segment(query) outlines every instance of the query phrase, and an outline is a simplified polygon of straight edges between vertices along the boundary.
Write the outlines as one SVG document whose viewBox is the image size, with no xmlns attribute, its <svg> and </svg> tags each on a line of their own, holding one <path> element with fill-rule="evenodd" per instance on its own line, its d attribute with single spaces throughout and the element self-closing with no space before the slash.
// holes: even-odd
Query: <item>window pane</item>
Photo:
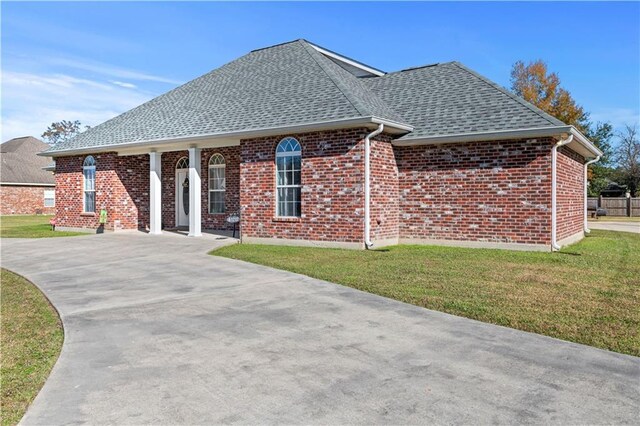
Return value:
<svg viewBox="0 0 640 426">
<path fill-rule="evenodd" d="M 209 212 L 212 213 L 224 213 L 225 209 L 224 199 L 225 197 L 225 192 L 221 191 L 210 191 L 209 196 L 210 194 L 209 201 L 210 199 Z"/>
<path fill-rule="evenodd" d="M 88 212 L 95 212 L 95 192 L 85 192 L 85 211 Z"/>
</svg>

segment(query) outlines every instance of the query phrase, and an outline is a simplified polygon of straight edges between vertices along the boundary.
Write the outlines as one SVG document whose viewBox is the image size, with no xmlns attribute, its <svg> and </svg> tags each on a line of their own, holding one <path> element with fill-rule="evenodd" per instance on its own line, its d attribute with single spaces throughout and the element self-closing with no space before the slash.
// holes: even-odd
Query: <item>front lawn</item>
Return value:
<svg viewBox="0 0 640 426">
<path fill-rule="evenodd" d="M 241 244 L 222 247 L 211 254 L 257 263 L 307 275 L 431 309 L 628 354 L 640 356 L 640 235 L 594 230 L 588 238 L 557 253 L 531 252 L 427 246 L 397 246 L 386 249 L 366 251 Z"/>
<path fill-rule="evenodd" d="M 0 216 L 0 237 L 7 238 L 32 238 L 57 237 L 83 235 L 83 233 L 76 232 L 56 231 L 52 231 L 49 221 L 53 216 L 45 215 L 10 215 L 6 216 Z"/>
<path fill-rule="evenodd" d="M 35 286 L 25 279 L 5 269 L 0 269 L 1 318 L 0 322 L 2 350 L 0 355 L 1 363 L 1 372 L 0 383 L 2 408 L 0 417 L 2 426 L 18 423 L 46 380 L 60 352 L 63 340 L 63 331 L 57 313 L 44 296 Z"/>
</svg>

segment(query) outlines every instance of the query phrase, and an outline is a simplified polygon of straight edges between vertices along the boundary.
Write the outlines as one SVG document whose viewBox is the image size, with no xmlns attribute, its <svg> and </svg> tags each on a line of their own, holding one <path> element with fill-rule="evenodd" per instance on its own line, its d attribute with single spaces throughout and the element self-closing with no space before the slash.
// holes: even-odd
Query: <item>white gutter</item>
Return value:
<svg viewBox="0 0 640 426">
<path fill-rule="evenodd" d="M 59 150 L 50 150 L 38 153 L 39 156 L 53 157 L 91 153 L 114 152 L 124 149 L 144 147 L 150 148 L 156 148 L 164 144 L 172 143 L 197 144 L 208 140 L 229 138 L 246 139 L 255 137 L 270 136 L 334 129 L 347 128 L 377 124 L 383 124 L 387 126 L 389 131 L 402 133 L 411 132 L 414 127 L 401 123 L 372 116 L 370 117 L 362 117 L 306 123 L 300 125 L 269 127 L 247 130 L 202 134 L 179 137 L 160 138 L 149 140 L 144 140 L 108 145 L 101 145 Z"/>
<path fill-rule="evenodd" d="M 367 249 L 372 247 L 373 245 L 370 238 L 370 138 L 374 137 L 381 133 L 384 129 L 384 124 L 380 123 L 377 129 L 370 133 L 365 138 L 365 176 L 364 189 L 365 193 L 364 218 L 365 222 L 364 237 L 365 246 Z"/>
<path fill-rule="evenodd" d="M 587 156 L 595 156 L 604 154 L 596 147 L 581 133 L 573 126 L 551 126 L 547 127 L 510 130 L 487 131 L 445 135 L 437 135 L 425 137 L 413 137 L 407 136 L 397 139 L 391 143 L 395 146 L 432 145 L 455 143 L 490 141 L 514 139 L 526 139 L 552 136 L 553 137 L 564 134 L 570 134 L 576 137 L 574 141 L 584 148 L 586 152 L 591 153 Z M 584 151 L 581 155 L 585 156 Z"/>
<path fill-rule="evenodd" d="M 557 149 L 572 142 L 574 135 L 570 134 L 566 139 L 560 139 L 552 148 L 552 176 L 551 211 L 552 215 L 551 232 L 551 244 L 553 250 L 558 250 L 561 248 L 557 242 L 557 166 Z"/>
<path fill-rule="evenodd" d="M 52 184 L 48 183 L 39 183 L 19 182 L 0 182 L 0 185 L 5 186 L 28 186 L 49 187 L 54 187 L 55 183 Z"/>
<path fill-rule="evenodd" d="M 587 214 L 588 206 L 587 194 L 588 178 L 588 166 L 600 160 L 601 156 L 597 156 L 596 158 L 589 161 L 585 163 L 584 168 L 584 232 L 588 234 L 591 232 L 588 226 L 588 212 Z"/>
</svg>

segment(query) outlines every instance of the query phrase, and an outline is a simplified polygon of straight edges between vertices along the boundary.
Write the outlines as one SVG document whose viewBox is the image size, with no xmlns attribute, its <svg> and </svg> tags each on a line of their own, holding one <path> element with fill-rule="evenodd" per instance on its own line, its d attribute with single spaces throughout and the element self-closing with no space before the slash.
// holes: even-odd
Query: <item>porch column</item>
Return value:
<svg viewBox="0 0 640 426">
<path fill-rule="evenodd" d="M 149 192 L 150 204 L 150 234 L 157 235 L 161 234 L 162 213 L 161 192 L 161 153 L 155 152 L 149 152 L 150 162 L 150 188 Z"/>
<path fill-rule="evenodd" d="M 190 207 L 189 220 L 189 232 L 188 236 L 193 237 L 197 237 L 201 236 L 201 193 L 202 189 L 201 182 L 201 148 L 191 147 L 188 149 L 189 155 L 189 203 Z"/>
</svg>

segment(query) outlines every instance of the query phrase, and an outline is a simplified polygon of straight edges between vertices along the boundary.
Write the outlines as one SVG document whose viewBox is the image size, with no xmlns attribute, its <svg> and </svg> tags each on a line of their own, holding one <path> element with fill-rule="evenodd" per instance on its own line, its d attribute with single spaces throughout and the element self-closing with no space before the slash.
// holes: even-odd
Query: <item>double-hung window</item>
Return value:
<svg viewBox="0 0 640 426">
<path fill-rule="evenodd" d="M 209 162 L 208 172 L 209 182 L 209 213 L 213 214 L 224 213 L 225 211 L 225 195 L 226 191 L 225 168 L 225 158 L 220 154 L 213 154 Z"/>
<path fill-rule="evenodd" d="M 280 142 L 276 149 L 276 212 L 278 217 L 301 217 L 301 147 L 298 141 L 291 137 L 287 137 Z"/>
<path fill-rule="evenodd" d="M 44 207 L 55 207 L 55 190 L 46 190 L 45 188 L 44 193 Z"/>
<path fill-rule="evenodd" d="M 87 213 L 95 213 L 95 184 L 96 166 L 96 162 L 93 156 L 87 156 L 84 161 L 83 166 L 83 211 Z"/>
</svg>

